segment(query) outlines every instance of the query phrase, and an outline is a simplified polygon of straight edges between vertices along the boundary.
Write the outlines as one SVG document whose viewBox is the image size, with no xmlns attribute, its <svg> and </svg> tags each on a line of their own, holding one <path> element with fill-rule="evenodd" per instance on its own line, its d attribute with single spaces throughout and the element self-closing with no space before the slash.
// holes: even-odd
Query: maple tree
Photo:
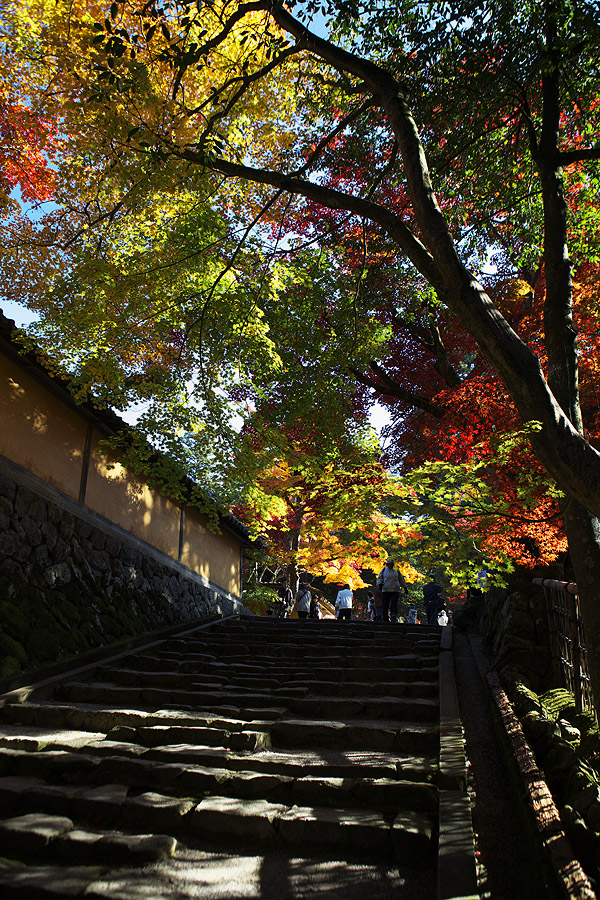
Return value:
<svg viewBox="0 0 600 900">
<path fill-rule="evenodd" d="M 38 206 L 51 198 L 55 182 L 55 174 L 51 165 L 59 146 L 56 122 L 33 105 L 31 95 L 22 81 L 19 66 L 15 64 L 14 51 L 19 49 L 20 43 L 13 34 L 10 41 L 5 38 L 0 44 L 0 215 L 14 214 L 19 208 L 15 192 L 26 202 Z"/>
<path fill-rule="evenodd" d="M 437 395 L 408 377 L 406 364 L 387 372 L 380 342 L 363 340 L 369 326 L 392 330 L 399 352 L 412 352 L 415 337 L 423 362 L 467 397 L 475 344 L 508 392 L 522 421 L 541 423 L 528 433 L 535 456 L 561 489 L 560 506 L 582 602 L 590 647 L 600 647 L 600 621 L 594 606 L 599 571 L 600 457 L 582 417 L 579 377 L 580 348 L 573 323 L 572 254 L 578 262 L 597 258 L 598 118 L 598 9 L 595 3 L 548 0 L 544 3 L 474 2 L 365 4 L 352 0 L 324 6 L 330 17 L 330 40 L 309 32 L 310 4 L 255 3 L 112 3 L 105 19 L 83 3 L 71 5 L 69 35 L 56 19 L 46 38 L 51 51 L 43 61 L 61 95 L 70 145 L 64 156 L 62 177 L 71 176 L 60 225 L 68 232 L 37 260 L 36 288 L 83 234 L 126 219 L 147 197 L 147 184 L 169 178 L 172 186 L 208 184 L 204 194 L 224 222 L 261 245 L 261 258 L 272 262 L 285 234 L 294 248 L 319 245 L 335 260 L 336 290 L 331 304 L 323 303 L 323 330 L 334 336 L 340 299 L 357 323 L 350 338 L 335 345 L 342 358 L 330 382 L 323 366 L 323 395 L 332 403 L 328 386 L 339 393 L 341 405 L 354 402 L 348 375 L 385 385 L 390 396 L 435 415 Z M 480 274 L 492 246 L 505 272 L 536 288 L 542 259 L 545 283 L 543 328 L 536 337 L 518 334 Z M 222 286 L 242 258 L 234 239 L 216 276 L 207 272 L 195 310 L 212 307 L 210 280 Z M 272 374 L 282 367 L 273 342 L 263 331 L 260 356 Z M 267 266 L 261 300 L 269 291 L 283 299 L 279 271 Z M 600 653 L 590 658 L 594 684 L 600 685 Z M 253 382 L 248 393 L 270 403 Z M 247 254 L 247 272 L 256 269 L 255 255 Z M 299 397 L 309 396 L 296 377 Z M 98 248 L 89 238 L 87 258 Z"/>
<path fill-rule="evenodd" d="M 33 114 L 31 110 L 20 103 L 11 101 L 5 92 L 0 92 L 0 194 L 3 206 L 7 207 L 12 190 L 19 186 L 23 198 L 28 201 L 44 202 L 52 196 L 54 181 L 54 175 L 49 166 L 49 156 L 54 150 L 53 134 L 54 128 L 50 122 Z"/>
<path fill-rule="evenodd" d="M 433 367 L 435 352 L 419 343 L 419 331 L 398 324 L 401 340 L 391 340 L 385 366 L 375 365 L 369 374 L 358 377 L 372 388 L 394 417 L 387 431 L 385 462 L 404 474 L 404 480 L 418 491 L 420 482 L 427 487 L 425 505 L 434 514 L 434 495 L 440 503 L 440 518 L 462 528 L 480 557 L 485 556 L 488 568 L 505 570 L 509 558 L 514 565 L 532 567 L 552 563 L 567 548 L 557 501 L 559 496 L 523 437 L 531 430 L 521 431 L 518 415 L 499 378 L 456 322 L 445 344 L 449 357 L 464 362 L 452 369 L 446 382 Z M 526 287 L 512 279 L 501 286 L 516 328 L 515 306 L 520 306 L 519 296 Z M 467 584 L 470 580 L 458 555 L 450 564 Z M 528 337 L 539 335 L 539 319 L 529 315 Z M 435 328 L 442 331 L 445 324 L 440 315 Z M 409 369 L 403 364 L 408 354 L 414 365 Z M 500 285 L 496 284 L 494 292 L 498 297 Z M 453 502 L 454 496 L 461 497 L 458 505 Z M 451 497 L 450 508 L 443 498 Z"/>
<path fill-rule="evenodd" d="M 497 455 L 504 436 L 518 433 L 519 422 L 517 413 L 501 382 L 481 355 L 470 354 L 471 370 L 450 386 L 437 379 L 430 391 L 437 407 L 435 416 L 424 408 L 405 406 L 402 433 L 395 437 L 388 454 L 402 470 L 407 471 L 427 460 L 440 461 L 438 480 L 443 483 L 444 462 L 448 464 L 454 484 L 462 476 L 467 484 L 473 470 L 486 477 L 498 504 L 498 520 L 482 523 L 474 513 L 470 529 L 479 546 L 505 550 L 518 565 L 532 567 L 552 563 L 567 547 L 558 504 L 559 497 L 528 447 L 521 442 L 511 445 L 510 455 Z M 573 310 L 581 349 L 579 366 L 582 412 L 588 438 L 596 447 L 598 440 L 598 313 L 595 301 L 599 274 L 596 262 L 579 265 L 574 274 Z M 503 313 L 511 318 L 513 326 L 546 363 L 543 339 L 543 309 L 545 293 L 543 264 L 535 281 L 535 291 L 529 283 L 498 273 L 489 289 Z M 385 395 L 386 385 L 372 376 L 382 401 L 397 410 L 398 399 Z M 410 476 L 412 484 L 419 479 L 420 468 Z M 481 509 L 481 503 L 475 498 L 473 510 Z"/>
<path fill-rule="evenodd" d="M 302 572 L 323 578 L 325 582 L 340 585 L 348 583 L 354 588 L 367 587 L 363 577 L 367 571 L 377 575 L 391 551 L 402 561 L 402 551 L 410 542 L 413 528 L 406 516 L 387 513 L 386 508 L 395 500 L 403 513 L 413 502 L 414 494 L 382 468 L 377 458 L 379 449 L 372 433 L 354 436 L 351 446 L 342 446 L 341 441 L 331 442 L 328 450 L 316 454 L 311 437 L 304 428 L 298 428 L 268 454 L 258 451 L 252 458 L 259 469 L 236 512 L 262 540 L 269 553 L 287 572 L 295 592 Z M 399 566 L 409 581 L 418 580 L 419 574 L 410 564 L 399 561 Z"/>
</svg>

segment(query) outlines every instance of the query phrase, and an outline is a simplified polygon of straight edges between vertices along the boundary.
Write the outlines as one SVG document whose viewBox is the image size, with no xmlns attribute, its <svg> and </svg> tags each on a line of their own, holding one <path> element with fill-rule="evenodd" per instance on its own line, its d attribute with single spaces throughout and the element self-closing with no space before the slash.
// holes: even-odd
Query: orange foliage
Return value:
<svg viewBox="0 0 600 900">
<path fill-rule="evenodd" d="M 49 167 L 49 162 L 56 147 L 56 130 L 54 125 L 46 119 L 36 115 L 25 105 L 10 100 L 7 96 L 0 93 L 0 189 L 7 194 L 19 184 L 23 199 L 30 201 L 45 201 L 51 199 L 55 178 L 54 173 Z"/>
</svg>

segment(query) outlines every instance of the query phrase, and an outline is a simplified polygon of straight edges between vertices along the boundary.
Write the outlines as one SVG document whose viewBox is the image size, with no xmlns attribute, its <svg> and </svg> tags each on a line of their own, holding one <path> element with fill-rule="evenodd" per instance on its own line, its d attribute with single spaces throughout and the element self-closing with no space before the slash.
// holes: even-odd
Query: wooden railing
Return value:
<svg viewBox="0 0 600 900">
<path fill-rule="evenodd" d="M 587 662 L 587 654 L 585 636 L 576 583 L 559 581 L 550 579 L 534 579 L 533 583 L 542 587 L 545 594 L 551 649 L 556 681 L 573 693 L 577 710 L 581 712 L 585 709 L 595 711 Z"/>
</svg>

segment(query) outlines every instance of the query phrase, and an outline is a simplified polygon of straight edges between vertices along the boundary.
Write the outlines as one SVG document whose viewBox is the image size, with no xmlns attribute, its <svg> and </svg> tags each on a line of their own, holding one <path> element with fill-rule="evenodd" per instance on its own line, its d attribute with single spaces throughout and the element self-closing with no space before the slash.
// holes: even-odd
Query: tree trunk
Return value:
<svg viewBox="0 0 600 900">
<path fill-rule="evenodd" d="M 546 25 L 545 39 L 548 62 L 542 78 L 543 102 L 542 124 L 539 145 L 531 148 L 540 173 L 544 214 L 544 258 L 546 281 L 546 295 L 544 309 L 545 342 L 548 359 L 548 384 L 561 407 L 579 434 L 583 435 L 579 388 L 577 336 L 573 323 L 572 310 L 573 293 L 572 268 L 568 245 L 568 209 L 564 189 L 564 174 L 560 164 L 561 62 L 557 33 L 555 5 L 549 0 L 545 5 Z M 600 523 L 588 508 L 572 497 L 566 497 L 560 505 L 584 621 L 590 681 L 596 705 L 600 704 L 600 618 L 598 614 L 598 589 L 600 581 Z"/>
<path fill-rule="evenodd" d="M 584 625 L 589 675 L 596 709 L 600 711 L 600 617 L 598 613 L 598 601 L 600 589 L 598 574 L 600 570 L 600 522 L 590 514 L 588 510 L 572 499 L 566 499 L 560 504 L 569 545 L 569 551 L 579 595 L 581 613 Z"/>
<path fill-rule="evenodd" d="M 289 584 L 295 599 L 299 589 L 299 573 L 297 563 L 297 556 L 300 545 L 300 528 L 295 528 L 290 533 L 290 548 L 293 553 L 293 560 L 288 566 Z"/>
</svg>

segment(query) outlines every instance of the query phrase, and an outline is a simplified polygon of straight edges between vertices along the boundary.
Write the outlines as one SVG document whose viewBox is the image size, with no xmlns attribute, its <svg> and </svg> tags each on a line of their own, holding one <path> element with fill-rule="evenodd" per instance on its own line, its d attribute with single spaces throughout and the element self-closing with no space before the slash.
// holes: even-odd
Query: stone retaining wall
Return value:
<svg viewBox="0 0 600 900">
<path fill-rule="evenodd" d="M 18 672 L 172 624 L 191 622 L 215 614 L 247 612 L 239 599 L 82 506 L 15 465 L 5 462 L 0 469 L 0 679 Z"/>
<path fill-rule="evenodd" d="M 511 677 L 518 679 L 538 693 L 554 686 L 554 677 L 544 597 L 533 585 L 516 589 L 492 589 L 485 593 L 474 593 L 463 607 L 454 614 L 454 625 L 461 630 L 478 629 L 484 638 L 484 648 L 492 666 L 503 679 Z"/>
</svg>

